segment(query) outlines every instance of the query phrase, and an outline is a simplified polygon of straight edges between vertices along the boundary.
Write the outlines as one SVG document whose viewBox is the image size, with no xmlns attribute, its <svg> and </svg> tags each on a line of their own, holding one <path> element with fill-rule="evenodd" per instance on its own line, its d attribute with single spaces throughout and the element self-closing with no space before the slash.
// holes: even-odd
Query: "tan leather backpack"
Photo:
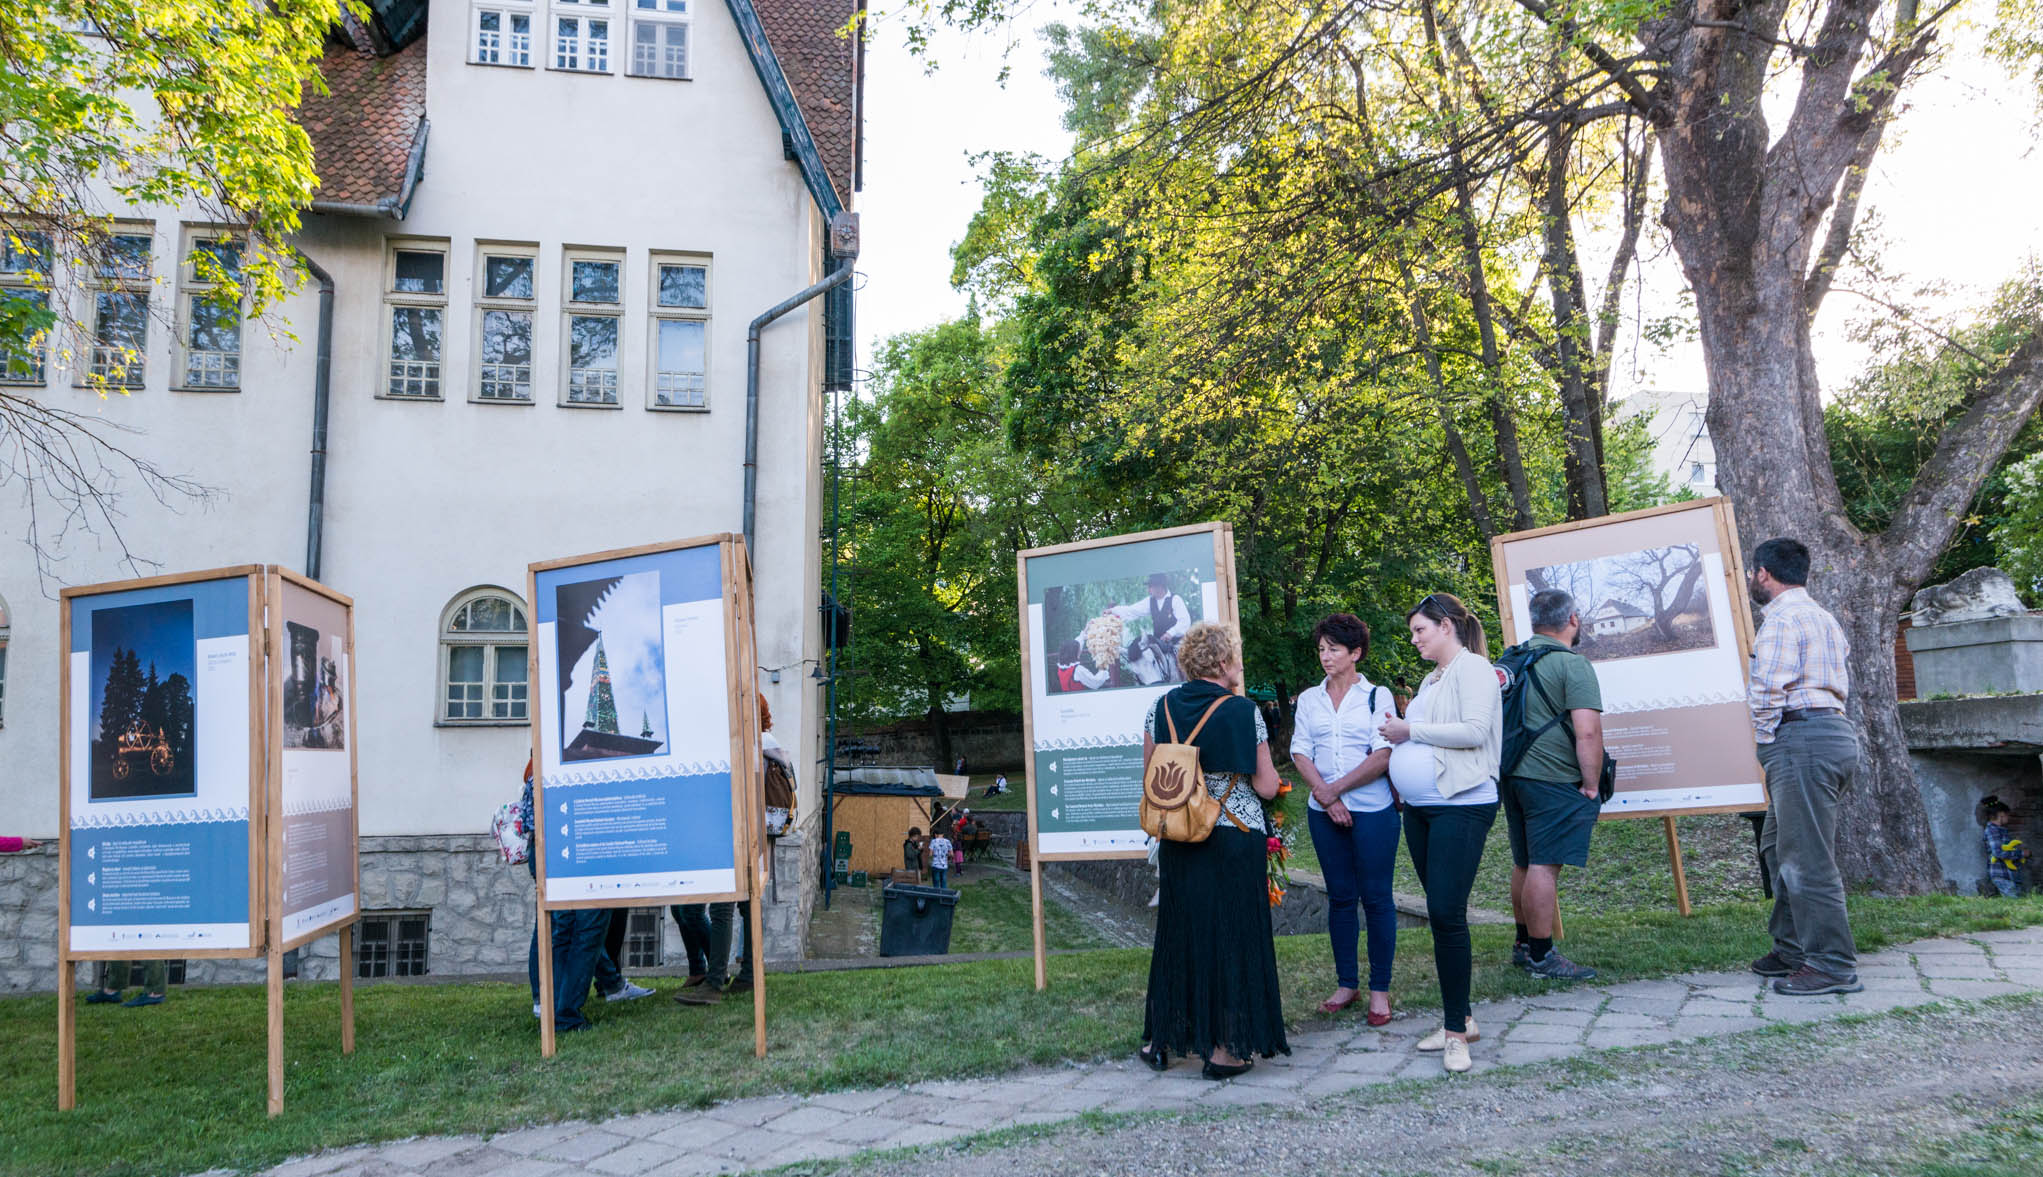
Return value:
<svg viewBox="0 0 2043 1177">
<path fill-rule="evenodd" d="M 1180 741 L 1168 704 L 1161 707 L 1171 741 L 1156 741 L 1144 773 L 1139 821 L 1144 832 L 1162 841 L 1201 842 L 1207 839 L 1224 813 L 1235 827 L 1246 830 L 1236 818 L 1226 812 L 1224 803 L 1234 786 L 1232 782 L 1218 801 L 1205 788 L 1197 747 L 1192 742 L 1211 716 L 1228 698 L 1222 697 L 1209 706 L 1189 734 Z"/>
</svg>

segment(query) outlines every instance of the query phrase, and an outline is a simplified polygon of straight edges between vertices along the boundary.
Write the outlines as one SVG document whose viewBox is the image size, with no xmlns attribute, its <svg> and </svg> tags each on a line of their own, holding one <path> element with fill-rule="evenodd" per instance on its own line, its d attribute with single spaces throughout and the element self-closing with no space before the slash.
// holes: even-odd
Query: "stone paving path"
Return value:
<svg viewBox="0 0 2043 1177">
<path fill-rule="evenodd" d="M 1443 1076 L 1438 1055 L 1417 1055 L 1413 1044 L 1438 1023 L 1415 1013 L 1378 1030 L 1344 1016 L 1335 1027 L 1291 1034 L 1292 1056 L 1263 1061 L 1249 1075 L 1219 1084 L 1201 1079 L 1196 1059 L 1159 1076 L 1130 1059 L 1030 1070 L 993 1078 L 738 1100 L 699 1111 L 665 1112 L 527 1128 L 493 1137 L 433 1137 L 334 1151 L 290 1161 L 267 1172 L 272 1177 L 698 1177 L 947 1141 L 1008 1127 L 1059 1122 L 1089 1111 L 1136 1112 L 1302 1103 L 1376 1083 Z M 1474 1010 L 1482 1039 L 1473 1047 L 1475 1071 L 1569 1057 L 1600 1049 L 1642 1046 L 1931 1003 L 2043 990 L 2043 927 L 1916 942 L 1861 958 L 1864 993 L 1817 998 L 1784 998 L 1750 973 L 1710 973 L 1597 987 L 1558 988 L 1532 997 L 1481 1003 Z"/>
</svg>

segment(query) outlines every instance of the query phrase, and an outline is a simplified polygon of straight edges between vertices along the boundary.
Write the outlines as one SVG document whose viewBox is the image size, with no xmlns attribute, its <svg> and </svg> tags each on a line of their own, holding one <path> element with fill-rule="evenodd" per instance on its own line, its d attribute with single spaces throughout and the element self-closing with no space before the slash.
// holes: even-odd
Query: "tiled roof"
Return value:
<svg viewBox="0 0 2043 1177">
<path fill-rule="evenodd" d="M 313 144 L 320 185 L 313 202 L 314 211 L 361 211 L 378 206 L 397 216 L 411 177 L 411 158 L 425 118 L 427 93 L 427 41 L 422 38 L 387 58 L 331 41 L 320 66 L 330 93 L 306 93 L 298 115 Z"/>
<path fill-rule="evenodd" d="M 855 37 L 838 35 L 858 8 L 857 0 L 754 0 L 754 7 L 821 154 L 824 167 L 842 203 L 850 208 L 856 180 L 858 145 L 858 113 L 857 42 Z"/>
</svg>

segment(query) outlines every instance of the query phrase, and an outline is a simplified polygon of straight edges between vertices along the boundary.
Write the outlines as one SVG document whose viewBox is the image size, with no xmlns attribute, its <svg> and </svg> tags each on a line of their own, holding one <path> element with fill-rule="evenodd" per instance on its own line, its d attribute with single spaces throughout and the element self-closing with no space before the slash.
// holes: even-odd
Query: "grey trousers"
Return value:
<svg viewBox="0 0 2043 1177">
<path fill-rule="evenodd" d="M 1769 924 L 1775 953 L 1790 965 L 1806 965 L 1841 979 L 1856 978 L 1856 949 L 1848 920 L 1845 893 L 1835 854 L 1837 801 L 1858 763 L 1860 753 L 1854 729 L 1846 718 L 1836 715 L 1780 724 L 1774 742 L 1758 746 L 1770 800 L 1758 847 L 1762 863 L 1773 885 L 1775 901 Z"/>
</svg>

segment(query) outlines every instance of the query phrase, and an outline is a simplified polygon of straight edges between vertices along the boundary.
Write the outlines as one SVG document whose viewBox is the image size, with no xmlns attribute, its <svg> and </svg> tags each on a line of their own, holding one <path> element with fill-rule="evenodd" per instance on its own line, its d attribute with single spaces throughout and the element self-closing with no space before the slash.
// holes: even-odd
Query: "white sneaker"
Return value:
<svg viewBox="0 0 2043 1177">
<path fill-rule="evenodd" d="M 1445 1043 L 1443 1054 L 1443 1062 L 1444 1070 L 1449 1073 L 1465 1073 L 1472 1068 L 1472 1060 L 1467 1043 L 1461 1039 L 1448 1038 Z"/>
<path fill-rule="evenodd" d="M 532 1007 L 532 1014 L 536 1019 L 542 1016 L 541 1004 L 535 1000 Z"/>
<path fill-rule="evenodd" d="M 617 1002 L 634 1000 L 652 995 L 654 990 L 627 981 L 621 988 L 605 995 L 606 1002 Z"/>
<path fill-rule="evenodd" d="M 1416 1049 L 1422 1052 L 1437 1052 L 1445 1050 L 1448 1040 L 1444 1027 L 1435 1031 L 1417 1044 Z M 1475 1020 L 1472 1016 L 1466 1019 L 1466 1041 L 1471 1042 L 1480 1040 L 1480 1034 Z"/>
</svg>

